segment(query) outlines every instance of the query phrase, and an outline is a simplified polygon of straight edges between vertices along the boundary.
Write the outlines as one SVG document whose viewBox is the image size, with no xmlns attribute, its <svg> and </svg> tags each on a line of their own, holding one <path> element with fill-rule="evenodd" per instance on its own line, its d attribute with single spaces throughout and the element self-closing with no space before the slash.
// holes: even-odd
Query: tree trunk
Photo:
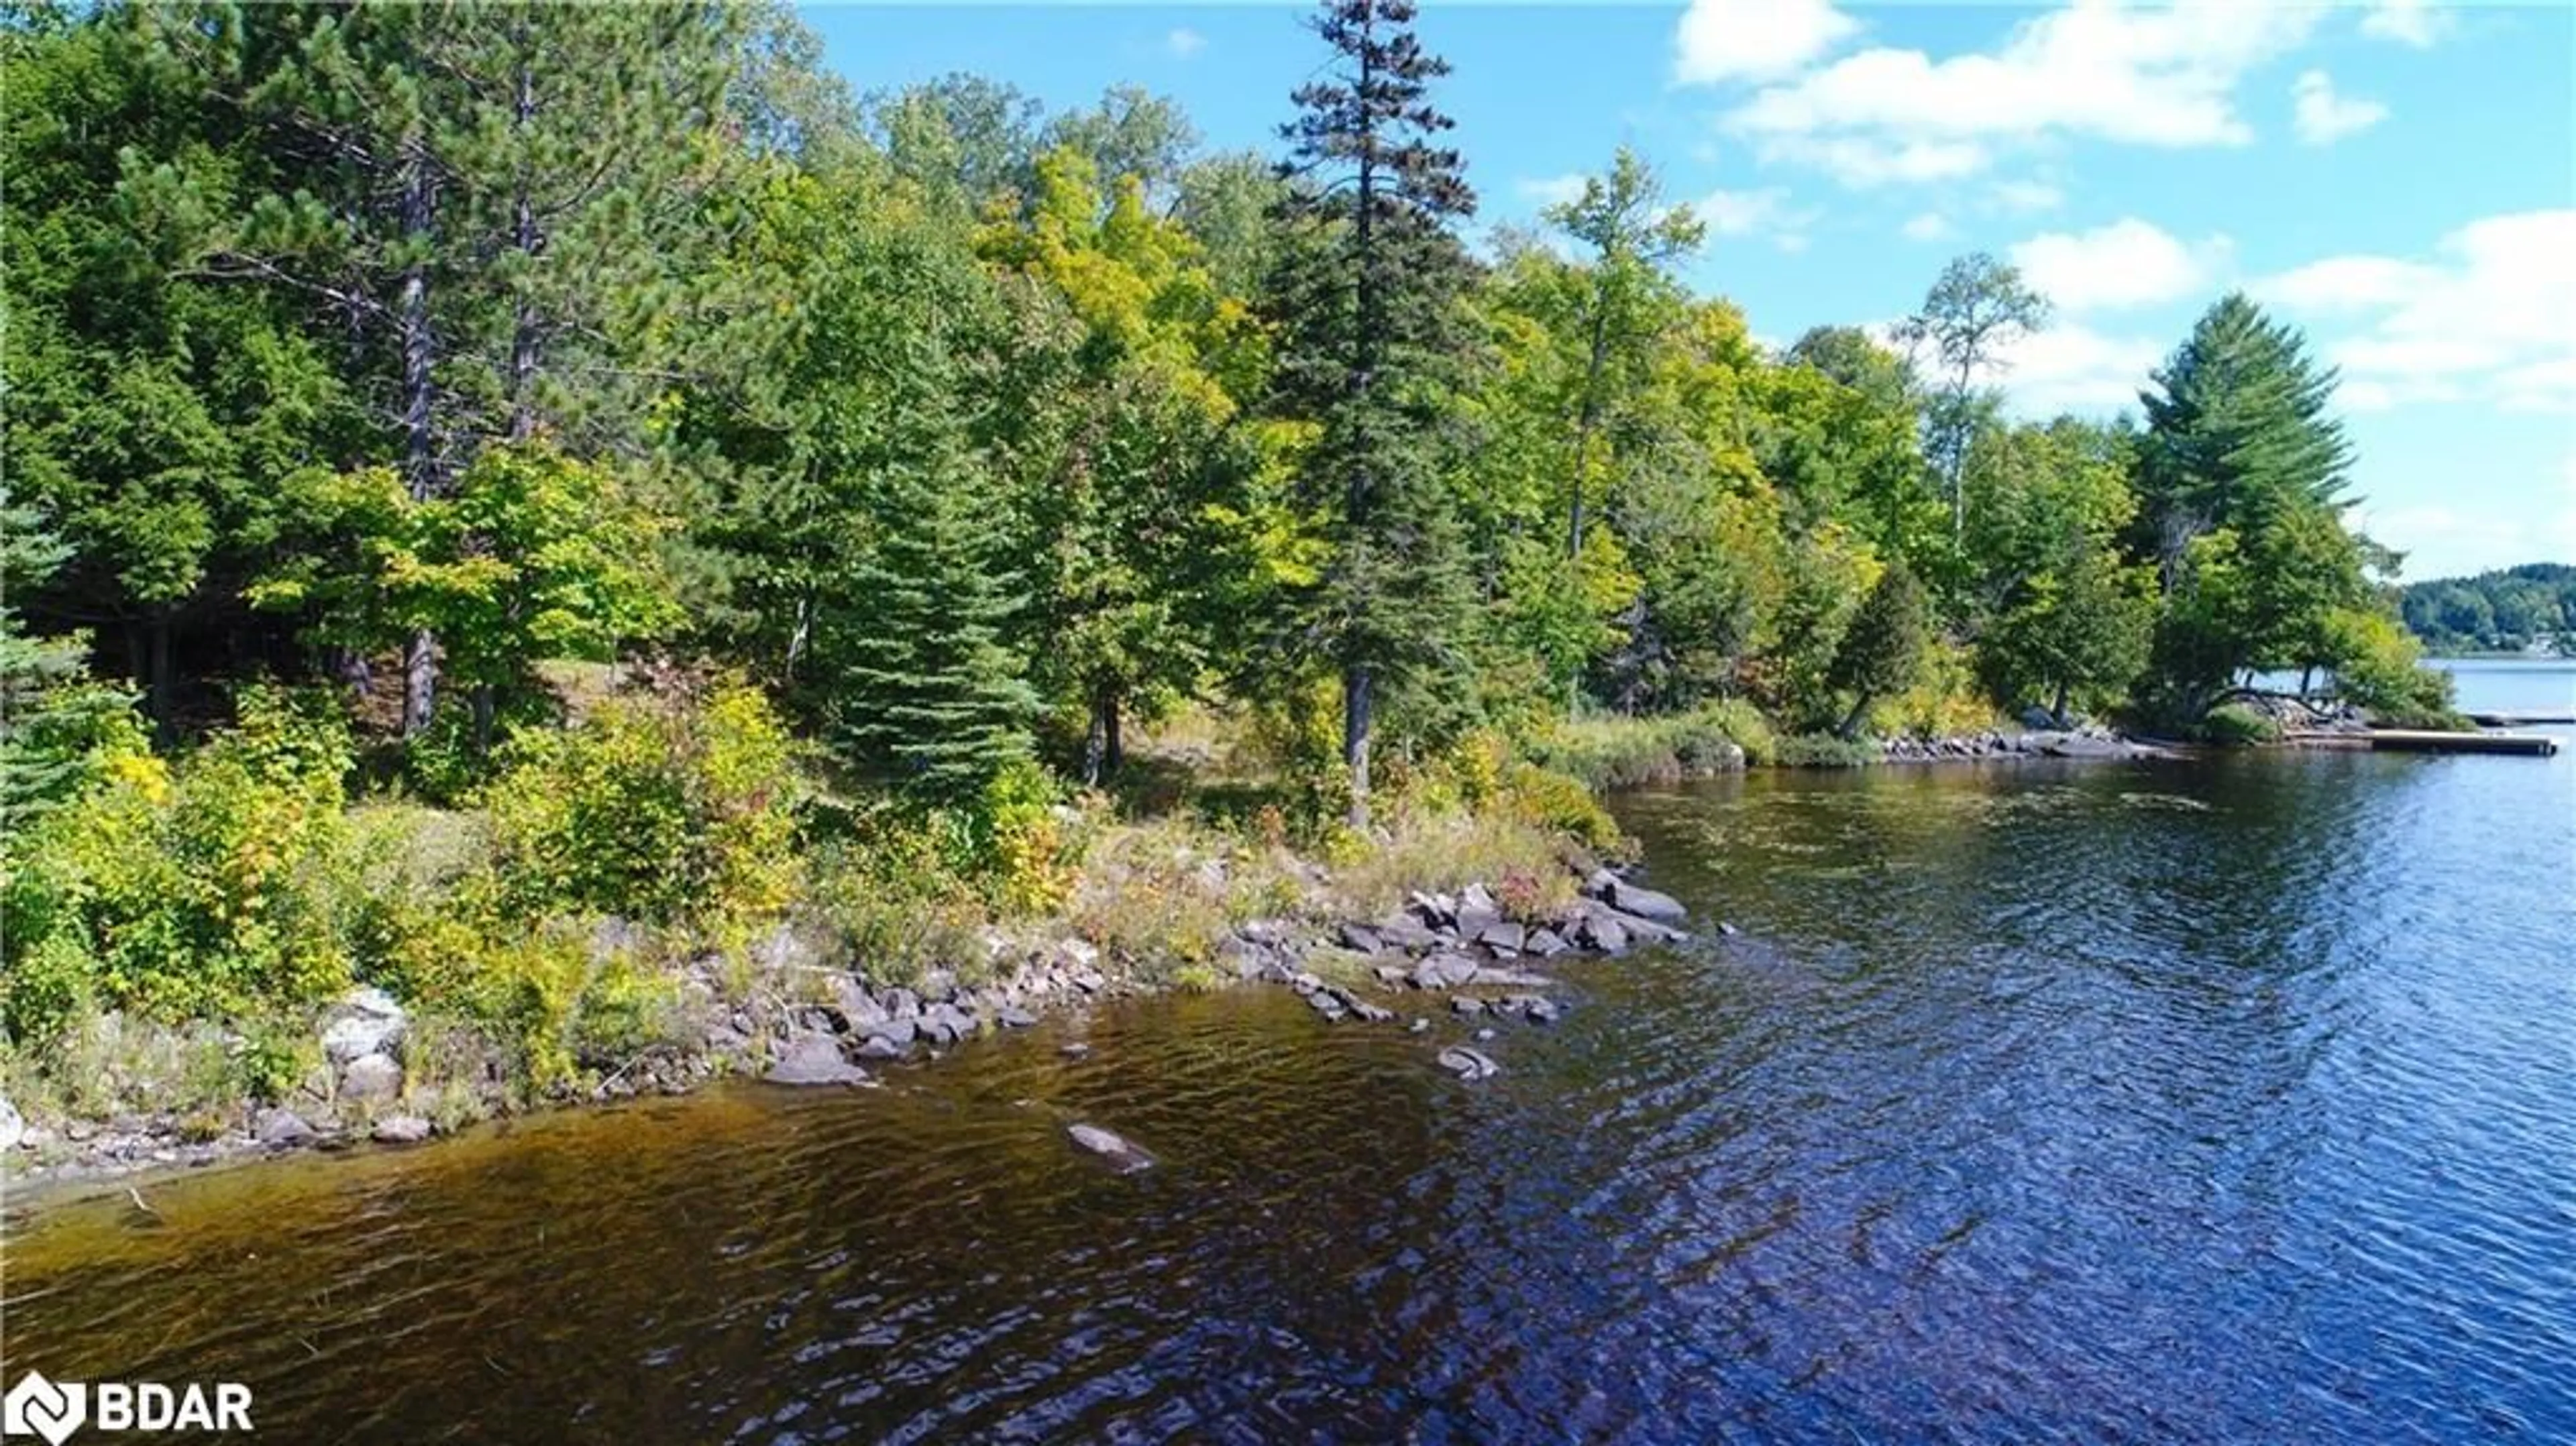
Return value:
<svg viewBox="0 0 2576 1446">
<path fill-rule="evenodd" d="M 407 490 L 414 501 L 426 501 L 438 491 L 432 420 L 434 341 L 430 327 L 425 261 L 416 255 L 401 280 L 398 321 L 402 369 L 402 402 Z M 407 646 L 401 732 L 408 739 L 425 732 L 433 717 L 437 677 L 437 644 L 428 628 L 416 629 Z M 426 159 L 416 141 L 407 150 L 403 176 L 402 221 L 406 238 L 415 245 L 425 245 L 431 217 L 431 182 Z"/>
<path fill-rule="evenodd" d="M 167 608 L 155 609 L 148 628 L 147 697 L 158 740 L 167 745 L 175 736 L 174 672 L 172 661 L 170 614 Z"/>
<path fill-rule="evenodd" d="M 1569 560 L 1580 561 L 1583 540 L 1584 520 L 1584 489 L 1587 476 L 1590 445 L 1600 414 L 1600 382 L 1606 359 L 1607 335 L 1606 277 L 1596 289 L 1585 386 L 1579 412 L 1569 514 Z"/>
<path fill-rule="evenodd" d="M 1354 410 L 1364 409 L 1373 385 L 1380 318 L 1375 278 L 1374 203 L 1376 184 L 1374 123 L 1365 104 L 1361 106 L 1355 221 L 1357 275 L 1355 279 L 1355 353 L 1350 385 Z M 1344 675 L 1345 715 L 1344 760 L 1351 790 L 1349 821 L 1355 831 L 1368 825 L 1368 764 L 1372 715 L 1372 674 L 1368 660 L 1354 655 L 1346 658 Z M 1364 539 L 1369 500 L 1369 473 L 1364 460 L 1352 468 L 1346 500 L 1347 533 L 1354 541 Z M 1374 83 L 1371 71 L 1375 14 L 1373 8 L 1363 17 L 1364 43 L 1360 48 L 1359 95 L 1368 96 Z"/>
<path fill-rule="evenodd" d="M 2311 696 L 2314 673 L 2314 664 L 2308 664 L 2302 670 L 2299 692 L 2300 699 L 2304 700 Z"/>
<path fill-rule="evenodd" d="M 333 648 L 328 668 L 346 691 L 352 706 L 363 706 L 371 690 L 372 675 L 368 657 L 362 650 L 355 648 Z"/>
<path fill-rule="evenodd" d="M 1356 831 L 1365 831 L 1370 824 L 1369 775 L 1373 681 L 1371 670 L 1365 663 L 1355 663 L 1346 668 L 1344 682 L 1346 716 L 1345 721 L 1344 763 L 1350 780 L 1351 796 L 1348 823 Z"/>
<path fill-rule="evenodd" d="M 2051 715 L 2053 720 L 2063 727 L 2067 717 L 2067 707 L 2068 685 L 2062 679 L 2056 687 Z"/>
<path fill-rule="evenodd" d="M 1119 696 L 1109 684 L 1099 684 L 1093 690 L 1084 757 L 1083 780 L 1086 786 L 1098 786 L 1117 773 L 1123 764 Z"/>
<path fill-rule="evenodd" d="M 534 394 L 539 349 L 537 312 L 527 295 L 539 242 L 524 147 L 528 144 L 526 134 L 536 112 L 532 66 L 527 58 L 527 20 L 523 11 L 516 26 L 521 56 L 515 75 L 514 126 L 522 147 L 514 204 L 514 248 L 522 254 L 521 267 L 513 298 L 513 332 L 509 384 L 511 408 L 509 435 L 514 442 L 527 440 L 535 434 L 537 417 Z"/>
<path fill-rule="evenodd" d="M 495 708 L 495 690 L 490 683 L 476 685 L 471 694 L 473 735 L 473 744 L 476 757 L 489 755 L 494 728 Z"/>
<path fill-rule="evenodd" d="M 1872 700 L 1869 694 L 1864 693 L 1858 698 L 1838 730 L 1839 734 L 1847 740 L 1857 740 L 1860 726 Z"/>
</svg>

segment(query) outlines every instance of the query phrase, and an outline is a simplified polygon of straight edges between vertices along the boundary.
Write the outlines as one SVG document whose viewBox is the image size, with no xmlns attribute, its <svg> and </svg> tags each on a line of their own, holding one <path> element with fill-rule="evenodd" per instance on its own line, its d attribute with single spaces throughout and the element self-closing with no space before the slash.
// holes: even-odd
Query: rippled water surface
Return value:
<svg viewBox="0 0 2576 1446">
<path fill-rule="evenodd" d="M 1499 1039 L 1500 1078 L 1465 1086 L 1435 1070 L 1433 1038 L 1318 1021 L 1278 991 L 1159 1002 L 1050 1026 L 859 1095 L 744 1092 L 547 1119 L 409 1152 L 260 1166 L 149 1186 L 158 1222 L 116 1199 L 44 1208 L 17 1223 L 5 1253 L 9 1362 L 62 1377 L 248 1380 L 263 1439 L 640 1442 L 897 1440 L 2576 1441 L 2576 761 L 2318 754 L 2133 765 L 2007 765 L 1761 777 L 1624 800 L 1656 882 L 1744 935 L 1572 970 L 1568 1019 Z M 1118 1177 L 1066 1148 L 1071 1119 L 1118 1128 L 1161 1155 L 1161 1169 Z"/>
</svg>

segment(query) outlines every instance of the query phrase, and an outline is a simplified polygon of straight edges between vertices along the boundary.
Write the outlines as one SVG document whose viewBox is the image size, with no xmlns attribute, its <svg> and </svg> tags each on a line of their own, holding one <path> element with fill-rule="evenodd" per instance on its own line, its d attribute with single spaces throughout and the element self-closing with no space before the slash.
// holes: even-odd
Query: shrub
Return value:
<svg viewBox="0 0 2576 1446">
<path fill-rule="evenodd" d="M 1777 766 L 1793 768 L 1827 768 L 1860 767 L 1881 761 L 1884 755 L 1877 745 L 1832 734 L 1801 734 L 1779 740 L 1774 759 Z"/>
<path fill-rule="evenodd" d="M 628 696 L 601 703 L 576 729 L 520 733 L 504 749 L 503 770 L 485 796 L 492 820 L 494 900 L 504 918 L 527 919 L 565 912 L 614 914 L 647 923 L 704 925 L 733 936 L 784 909 L 796 893 L 798 858 L 794 847 L 804 793 L 795 744 L 762 693 L 736 681 L 718 686 L 705 698 Z"/>
<path fill-rule="evenodd" d="M 1969 649 L 1937 637 L 1926 647 L 1920 671 L 1910 686 L 1870 709 L 1870 721 L 1884 730 L 1903 735 L 1931 738 L 1953 737 L 1985 731 L 2003 723 L 1975 672 L 1975 660 Z"/>
<path fill-rule="evenodd" d="M 1597 791 L 1664 783 L 1726 771 L 1768 754 L 1773 745 L 1771 728 L 1752 705 L 1741 700 L 1723 700 L 1680 715 L 1648 718 L 1599 718 L 1559 724 L 1533 744 L 1529 753 L 1542 766 L 1571 776 Z"/>
<path fill-rule="evenodd" d="M 315 1002 L 346 986 L 365 899 L 361 851 L 345 816 L 344 778 L 351 761 L 349 731 L 330 699 L 252 687 L 238 699 L 239 722 L 175 766 L 149 754 L 126 752 L 108 760 L 104 780 L 31 829 L 6 879 L 7 1029 L 15 1039 L 38 1039 L 60 1025 L 81 999 L 162 1019 L 238 1016 L 264 1006 Z"/>
<path fill-rule="evenodd" d="M 2203 740 L 2220 746 L 2242 746 L 2274 741 L 2280 736 L 2275 721 L 2252 707 L 2237 703 L 2227 703 L 2211 709 L 2202 719 L 2198 730 Z"/>
</svg>

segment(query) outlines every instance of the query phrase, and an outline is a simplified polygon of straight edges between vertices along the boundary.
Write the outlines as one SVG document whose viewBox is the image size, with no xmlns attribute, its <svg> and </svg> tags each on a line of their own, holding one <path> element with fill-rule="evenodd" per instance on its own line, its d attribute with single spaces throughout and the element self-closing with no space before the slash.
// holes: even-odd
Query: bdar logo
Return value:
<svg viewBox="0 0 2576 1446">
<path fill-rule="evenodd" d="M 29 1371 L 0 1401 L 0 1431 L 12 1435 L 37 1434 L 54 1446 L 59 1446 L 84 1424 L 87 1403 L 85 1386 L 76 1383 L 56 1384 L 37 1371 Z"/>
</svg>

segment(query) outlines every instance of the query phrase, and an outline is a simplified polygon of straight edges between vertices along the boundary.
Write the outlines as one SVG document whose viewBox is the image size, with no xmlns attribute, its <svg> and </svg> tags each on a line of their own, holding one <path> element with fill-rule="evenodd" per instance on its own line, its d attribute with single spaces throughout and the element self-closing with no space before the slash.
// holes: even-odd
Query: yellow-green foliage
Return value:
<svg viewBox="0 0 2576 1446">
<path fill-rule="evenodd" d="M 1294 912 L 1303 902 L 1303 891 L 1278 849 L 1176 818 L 1110 827 L 1102 831 L 1063 913 L 1074 933 L 1116 959 L 1151 974 L 1209 964 L 1227 931 L 1245 920 Z"/>
<path fill-rule="evenodd" d="M 540 1093 L 565 1083 L 584 1068 L 611 1068 L 672 1035 L 677 994 L 674 977 L 637 958 L 631 948 L 608 945 L 577 920 L 511 921 L 433 912 L 413 917 L 390 946 L 384 969 L 416 1004 L 430 1011 L 471 1021 L 515 1058 L 508 1060 L 514 1081 Z"/>
<path fill-rule="evenodd" d="M 529 918 L 556 913 L 606 913 L 657 924 L 695 923 L 726 935 L 782 911 L 795 895 L 798 879 L 796 833 L 803 792 L 794 743 L 763 694 L 747 685 L 726 682 L 702 701 L 630 696 L 600 703 L 575 729 L 521 733 L 505 747 L 503 770 L 485 796 L 492 820 L 494 887 L 503 917 Z"/>
<path fill-rule="evenodd" d="M 1722 770 L 1740 761 L 1760 762 L 1772 751 L 1772 730 L 1750 703 L 1731 699 L 1708 703 L 1688 713 L 1653 717 L 1607 717 L 1559 723 L 1532 743 L 1529 752 L 1537 762 L 1599 790 L 1663 783 Z"/>
<path fill-rule="evenodd" d="M 39 824 L 14 852 L 5 886 L 8 1030 L 18 1040 L 42 1038 L 84 1000 L 164 1019 L 234 1016 L 267 1004 L 309 1003 L 346 985 L 365 906 L 361 852 L 343 810 L 351 741 L 329 701 L 250 687 L 241 696 L 238 724 L 176 763 L 129 751 L 109 760 L 103 779 Z"/>
<path fill-rule="evenodd" d="M 2001 722 L 1975 672 L 1975 658 L 1968 649 L 1938 638 L 1928 644 L 1915 683 L 1903 692 L 1872 706 L 1869 721 L 1881 733 L 1925 737 L 1952 737 L 1982 732 L 1997 727 Z"/>
<path fill-rule="evenodd" d="M 1581 862 L 1562 830 L 1500 809 L 1482 813 L 1416 814 L 1397 819 L 1384 837 L 1335 873 L 1336 906 L 1358 917 L 1374 918 L 1399 907 L 1411 891 L 1454 890 L 1472 882 L 1487 884 L 1508 912 L 1531 921 L 1548 917 L 1572 901 L 1574 876 L 1568 864 Z M 1577 798 L 1597 812 L 1598 806 L 1578 783 L 1553 775 L 1564 791 L 1559 800 L 1570 807 Z"/>
</svg>

